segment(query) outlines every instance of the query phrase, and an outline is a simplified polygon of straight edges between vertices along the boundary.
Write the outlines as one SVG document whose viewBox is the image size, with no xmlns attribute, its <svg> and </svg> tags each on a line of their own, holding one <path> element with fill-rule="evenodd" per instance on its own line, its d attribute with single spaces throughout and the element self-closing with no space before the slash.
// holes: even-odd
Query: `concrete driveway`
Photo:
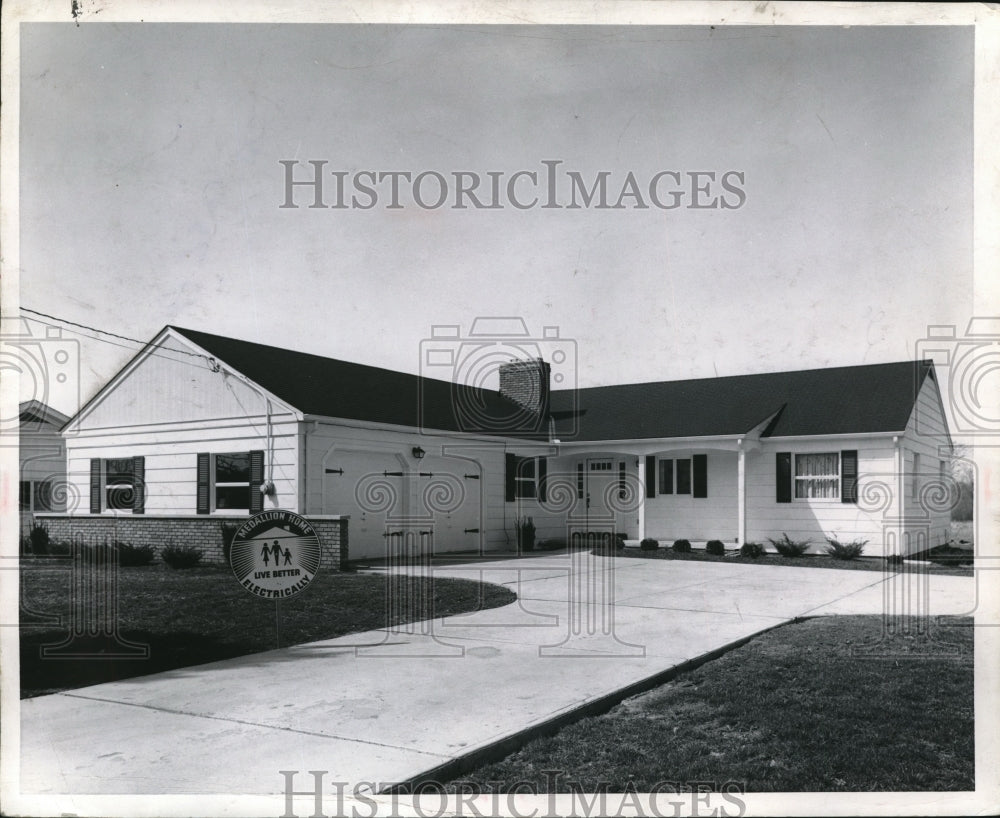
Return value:
<svg viewBox="0 0 1000 818">
<path fill-rule="evenodd" d="M 21 701 L 21 792 L 97 794 L 194 793 L 284 793 L 285 779 L 278 771 L 299 771 L 294 787 L 311 789 L 309 770 L 327 770 L 326 782 L 373 782 L 374 789 L 422 775 L 537 726 L 653 682 L 673 669 L 802 615 L 862 613 L 967 614 L 975 603 L 974 578 L 887 579 L 880 573 L 696 562 L 602 558 L 576 553 L 434 568 L 434 574 L 505 584 L 517 591 L 518 602 L 503 608 L 419 623 L 397 630 L 381 630 Z"/>
</svg>

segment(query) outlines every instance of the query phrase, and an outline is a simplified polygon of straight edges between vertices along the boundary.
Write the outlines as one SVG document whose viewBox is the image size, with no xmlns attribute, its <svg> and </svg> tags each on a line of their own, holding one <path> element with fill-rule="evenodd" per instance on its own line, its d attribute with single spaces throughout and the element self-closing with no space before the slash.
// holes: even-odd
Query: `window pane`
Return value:
<svg viewBox="0 0 1000 818">
<path fill-rule="evenodd" d="M 676 461 L 677 467 L 676 494 L 691 494 L 691 459 L 679 459 Z"/>
<path fill-rule="evenodd" d="M 535 488 L 535 482 L 532 480 L 517 480 L 515 486 L 515 496 L 519 499 L 534 499 L 536 495 Z"/>
<path fill-rule="evenodd" d="M 133 462 L 132 458 L 105 459 L 105 475 L 106 485 L 121 484 L 127 484 L 131 485 L 133 478 Z"/>
<path fill-rule="evenodd" d="M 249 485 L 244 486 L 220 486 L 216 487 L 216 508 L 220 510 L 226 509 L 245 510 L 249 509 L 250 492 Z"/>
<path fill-rule="evenodd" d="M 129 510 L 133 509 L 134 493 L 131 486 L 118 487 L 110 486 L 106 490 L 106 507 L 111 510 Z"/>
<path fill-rule="evenodd" d="M 839 473 L 839 455 L 835 453 L 823 453 L 821 454 L 801 454 L 795 456 L 796 476 L 829 476 L 836 477 Z"/>
<path fill-rule="evenodd" d="M 232 454 L 220 454 L 215 456 L 216 474 L 215 478 L 217 483 L 250 483 L 250 458 L 249 453 L 234 453 Z"/>
<path fill-rule="evenodd" d="M 34 503 L 33 507 L 35 511 L 52 511 L 51 490 L 51 481 L 36 481 L 34 488 Z"/>
<path fill-rule="evenodd" d="M 535 475 L 535 458 L 525 458 L 520 461 L 517 474 L 521 478 L 533 478 Z"/>
</svg>

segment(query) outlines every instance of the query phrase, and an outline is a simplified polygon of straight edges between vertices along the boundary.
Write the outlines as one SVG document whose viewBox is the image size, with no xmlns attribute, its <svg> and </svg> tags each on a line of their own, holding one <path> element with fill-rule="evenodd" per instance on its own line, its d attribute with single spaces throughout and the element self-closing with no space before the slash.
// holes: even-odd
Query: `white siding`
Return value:
<svg viewBox="0 0 1000 818">
<path fill-rule="evenodd" d="M 793 540 L 808 540 L 812 542 L 811 553 L 823 553 L 829 537 L 842 541 L 868 540 L 864 554 L 882 555 L 886 531 L 895 527 L 897 494 L 892 437 L 844 437 L 793 441 L 767 440 L 759 451 L 746 456 L 747 540 L 767 544 L 767 538 L 779 539 L 784 532 Z M 844 503 L 839 499 L 795 498 L 789 503 L 776 502 L 776 456 L 777 452 L 806 453 L 840 452 L 844 450 L 858 450 L 858 503 Z"/>
<path fill-rule="evenodd" d="M 941 405 L 936 381 L 928 377 L 923 384 L 903 438 L 904 482 L 904 512 L 911 532 L 908 553 L 947 542 L 950 530 L 950 508 L 957 498 L 957 488 L 948 477 L 942 480 L 940 463 L 948 460 L 951 443 Z M 914 456 L 919 454 L 919 472 L 914 471 Z M 914 483 L 917 491 L 914 497 Z"/>
<path fill-rule="evenodd" d="M 265 478 L 274 480 L 276 493 L 265 499 L 265 508 L 278 507 L 298 512 L 297 422 L 287 415 L 272 418 L 271 446 L 268 445 L 266 418 L 254 417 L 229 422 L 164 424 L 148 427 L 124 428 L 119 431 L 83 431 L 67 439 L 67 478 L 71 488 L 69 513 L 89 514 L 90 460 L 140 456 L 145 457 L 146 515 L 190 515 L 196 512 L 197 454 L 204 452 L 215 454 L 261 450 L 265 451 Z"/>
<path fill-rule="evenodd" d="M 691 494 L 660 494 L 658 485 L 656 497 L 646 499 L 645 530 L 647 537 L 667 541 L 683 538 L 693 541 L 706 541 L 716 539 L 735 544 L 738 528 L 738 501 L 737 497 L 738 467 L 738 456 L 736 452 L 693 450 L 672 451 L 661 456 L 675 461 L 679 458 L 689 459 L 696 453 L 707 454 L 707 498 L 696 498 Z M 659 477 L 659 465 L 657 465 L 657 480 Z"/>
<path fill-rule="evenodd" d="M 224 370 L 214 372 L 204 357 L 191 355 L 193 349 L 177 340 L 170 339 L 139 362 L 81 417 L 80 426 L 84 429 L 114 429 L 150 424 L 246 417 L 266 413 L 264 399 L 257 391 Z M 75 432 L 76 423 L 69 432 Z"/>
</svg>

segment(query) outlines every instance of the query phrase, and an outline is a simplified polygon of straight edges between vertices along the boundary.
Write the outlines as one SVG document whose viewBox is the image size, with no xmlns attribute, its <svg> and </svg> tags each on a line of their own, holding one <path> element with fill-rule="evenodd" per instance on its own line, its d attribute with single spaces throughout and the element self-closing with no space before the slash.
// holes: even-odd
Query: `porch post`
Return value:
<svg viewBox="0 0 1000 818">
<path fill-rule="evenodd" d="M 644 488 L 640 493 L 640 503 L 638 507 L 637 531 L 639 541 L 645 538 L 645 507 L 646 493 L 644 489 L 645 485 L 644 466 L 645 460 L 641 455 L 636 458 L 638 482 L 637 485 Z"/>
<path fill-rule="evenodd" d="M 743 445 L 743 439 L 738 439 L 738 489 L 737 493 L 738 505 L 738 533 L 737 537 L 738 543 L 742 546 L 746 540 L 746 511 L 745 488 L 745 453 Z"/>
</svg>

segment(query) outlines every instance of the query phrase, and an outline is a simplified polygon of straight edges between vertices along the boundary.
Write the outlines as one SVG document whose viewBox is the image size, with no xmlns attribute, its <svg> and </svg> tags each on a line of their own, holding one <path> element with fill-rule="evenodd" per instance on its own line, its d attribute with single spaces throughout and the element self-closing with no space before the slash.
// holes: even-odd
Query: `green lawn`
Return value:
<svg viewBox="0 0 1000 818">
<path fill-rule="evenodd" d="M 324 571 L 299 595 L 279 603 L 253 596 L 241 587 L 227 566 L 203 566 L 177 571 L 160 564 L 119 569 L 117 631 L 125 640 L 149 646 L 148 658 L 112 658 L 108 655 L 121 652 L 112 639 L 80 637 L 71 643 L 74 653 L 84 649 L 104 654 L 95 658 L 41 658 L 41 646 L 62 643 L 70 631 L 70 562 L 63 560 L 24 560 L 21 567 L 21 696 L 26 697 L 156 672 L 384 627 L 388 624 L 387 603 L 390 586 L 402 615 L 395 615 L 391 624 L 502 606 L 513 602 L 517 595 L 505 587 L 465 580 L 398 578 L 391 583 L 385 576 Z M 61 618 L 58 623 L 42 621 L 53 616 Z"/>
<path fill-rule="evenodd" d="M 747 792 L 974 790 L 973 631 L 970 618 L 946 618 L 931 631 L 931 639 L 898 635 L 883 643 L 881 617 L 853 616 L 816 618 L 776 629 L 647 693 L 630 698 L 603 715 L 583 719 L 548 737 L 534 740 L 504 760 L 484 766 L 451 782 L 451 789 L 503 790 L 517 782 L 533 782 L 539 791 L 624 792 L 628 786 L 645 793 L 663 782 L 740 782 Z M 876 646 L 891 654 L 887 657 L 870 655 Z"/>
</svg>

